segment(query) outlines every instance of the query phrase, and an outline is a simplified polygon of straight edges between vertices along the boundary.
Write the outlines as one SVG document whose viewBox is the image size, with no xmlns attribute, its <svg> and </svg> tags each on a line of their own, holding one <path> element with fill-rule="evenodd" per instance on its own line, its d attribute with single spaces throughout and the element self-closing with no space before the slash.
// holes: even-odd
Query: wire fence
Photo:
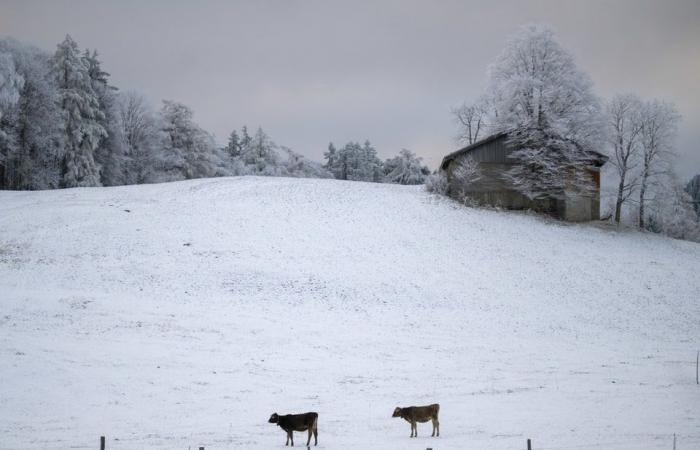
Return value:
<svg viewBox="0 0 700 450">
<path fill-rule="evenodd" d="M 582 442 L 578 441 L 566 444 L 549 445 L 545 443 L 540 445 L 534 440 L 524 442 L 522 447 L 503 446 L 502 450 L 568 450 L 602 448 L 613 450 L 639 450 L 643 449 L 692 450 L 700 448 L 700 435 L 675 436 L 670 434 L 652 435 L 646 437 L 627 440 L 623 439 L 607 441 Z M 176 445 L 166 443 L 156 444 L 138 444 L 136 439 L 106 441 L 103 443 L 97 438 L 94 445 L 73 445 L 65 443 L 42 443 L 30 446 L 20 447 L 6 447 L 0 444 L 0 450 L 135 450 L 169 449 L 176 450 L 222 450 L 240 447 L 239 445 L 225 442 L 215 443 L 206 446 L 198 445 Z M 467 444 L 459 447 L 466 449 L 472 448 L 476 449 L 480 448 L 478 444 L 471 446 Z M 431 450 L 438 450 L 441 444 L 437 444 L 428 448 Z"/>
</svg>

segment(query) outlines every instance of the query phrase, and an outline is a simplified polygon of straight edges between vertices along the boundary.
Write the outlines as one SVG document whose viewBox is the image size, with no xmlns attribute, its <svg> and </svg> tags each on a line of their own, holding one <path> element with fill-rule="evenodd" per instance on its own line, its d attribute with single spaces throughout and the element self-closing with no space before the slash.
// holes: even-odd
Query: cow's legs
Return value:
<svg viewBox="0 0 700 450">
<path fill-rule="evenodd" d="M 434 437 L 436 434 L 437 431 L 437 435 L 439 438 L 439 422 L 436 416 L 432 418 L 433 431 L 432 436 Z"/>
<path fill-rule="evenodd" d="M 313 431 L 313 427 L 309 427 L 308 432 L 308 437 L 306 446 L 309 447 L 310 440 L 312 436 Z"/>
<path fill-rule="evenodd" d="M 289 444 L 289 431 L 286 431 L 286 441 L 285 446 L 288 446 Z"/>
<path fill-rule="evenodd" d="M 417 423 L 415 422 L 411 422 L 411 437 L 417 437 Z"/>
<path fill-rule="evenodd" d="M 315 446 L 317 445 L 318 433 L 316 424 L 314 424 L 313 433 L 314 434 Z M 308 447 L 308 444 L 307 445 Z"/>
</svg>

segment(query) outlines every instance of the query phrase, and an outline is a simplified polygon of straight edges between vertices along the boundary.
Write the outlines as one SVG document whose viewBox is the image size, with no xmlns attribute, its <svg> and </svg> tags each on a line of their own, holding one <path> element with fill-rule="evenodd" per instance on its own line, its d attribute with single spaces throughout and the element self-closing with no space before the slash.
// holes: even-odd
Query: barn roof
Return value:
<svg viewBox="0 0 700 450">
<path fill-rule="evenodd" d="M 496 140 L 507 136 L 507 133 L 496 133 L 472 144 L 449 154 L 444 157 L 440 166 L 441 170 L 445 170 L 450 161 L 451 161 L 457 157 L 483 145 L 487 144 Z"/>
<path fill-rule="evenodd" d="M 440 166 L 441 170 L 445 170 L 450 162 L 460 155 L 467 153 L 475 149 L 499 139 L 507 137 L 507 133 L 501 132 L 502 133 L 497 133 L 487 137 L 470 145 L 446 155 L 443 159 Z M 591 151 L 592 161 L 596 167 L 600 167 L 606 163 L 609 158 L 603 154 L 595 151 Z"/>
</svg>

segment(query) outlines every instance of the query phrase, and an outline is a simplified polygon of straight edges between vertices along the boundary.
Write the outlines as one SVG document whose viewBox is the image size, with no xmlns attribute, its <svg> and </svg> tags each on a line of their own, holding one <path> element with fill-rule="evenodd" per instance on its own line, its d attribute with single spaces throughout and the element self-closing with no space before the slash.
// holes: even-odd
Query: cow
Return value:
<svg viewBox="0 0 700 450">
<path fill-rule="evenodd" d="M 417 437 L 417 422 L 426 423 L 424 422 L 432 421 L 433 429 L 432 436 L 439 436 L 439 426 L 438 415 L 440 406 L 437 404 L 433 404 L 426 406 L 412 406 L 403 408 L 399 407 L 396 407 L 391 417 L 399 417 L 404 419 L 411 424 L 411 437 Z"/>
<path fill-rule="evenodd" d="M 316 446 L 318 435 L 317 428 L 318 414 L 315 412 L 308 412 L 303 414 L 296 414 L 278 415 L 277 413 L 273 413 L 268 420 L 269 423 L 275 423 L 283 429 L 287 434 L 287 440 L 285 445 L 288 446 L 291 439 L 291 446 L 294 446 L 293 437 L 293 431 L 304 431 L 308 430 L 308 438 L 306 446 L 308 447 L 309 445 L 312 434 L 313 434 Z"/>
</svg>

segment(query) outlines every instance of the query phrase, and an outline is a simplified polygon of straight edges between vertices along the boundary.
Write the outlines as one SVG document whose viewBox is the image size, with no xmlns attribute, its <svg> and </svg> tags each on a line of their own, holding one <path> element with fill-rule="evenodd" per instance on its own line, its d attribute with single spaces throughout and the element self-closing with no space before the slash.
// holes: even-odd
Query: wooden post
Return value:
<svg viewBox="0 0 700 450">
<path fill-rule="evenodd" d="M 674 432 L 673 439 L 673 450 L 676 450 L 676 435 Z"/>
<path fill-rule="evenodd" d="M 105 436 L 101 436 L 100 439 L 100 450 L 105 450 Z"/>
<path fill-rule="evenodd" d="M 204 450 L 204 447 L 199 447 L 199 450 Z"/>
<path fill-rule="evenodd" d="M 696 384 L 700 384 L 699 374 L 700 358 L 700 349 L 697 353 L 696 360 Z"/>
<path fill-rule="evenodd" d="M 527 450 L 532 450 L 531 443 L 531 439 L 528 438 L 527 441 Z"/>
</svg>

